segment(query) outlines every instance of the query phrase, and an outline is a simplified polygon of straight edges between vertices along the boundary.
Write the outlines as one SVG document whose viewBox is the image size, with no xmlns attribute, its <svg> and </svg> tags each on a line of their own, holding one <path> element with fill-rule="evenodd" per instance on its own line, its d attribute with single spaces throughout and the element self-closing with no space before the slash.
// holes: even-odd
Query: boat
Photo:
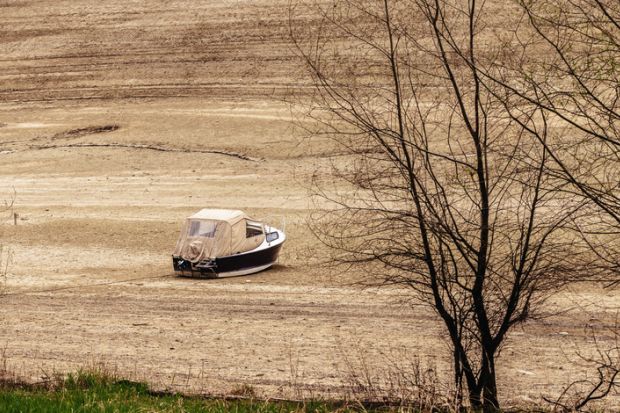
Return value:
<svg viewBox="0 0 620 413">
<path fill-rule="evenodd" d="M 186 277 L 217 278 L 247 275 L 263 271 L 276 263 L 280 251 L 286 237 L 283 231 L 265 224 L 250 217 L 242 211 L 238 210 L 214 209 L 202 209 L 186 219 L 184 223 L 172 257 L 175 274 Z"/>
</svg>

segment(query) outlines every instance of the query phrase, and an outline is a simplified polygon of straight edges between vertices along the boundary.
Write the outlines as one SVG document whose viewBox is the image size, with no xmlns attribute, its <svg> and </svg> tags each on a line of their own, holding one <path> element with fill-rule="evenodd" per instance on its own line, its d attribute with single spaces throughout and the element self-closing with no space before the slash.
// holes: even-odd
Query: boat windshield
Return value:
<svg viewBox="0 0 620 413">
<path fill-rule="evenodd" d="M 203 220 L 190 220 L 189 237 L 195 237 L 214 238 L 217 226 L 217 221 Z"/>
<path fill-rule="evenodd" d="M 259 236 L 263 234 L 263 226 L 261 222 L 246 220 L 246 238 L 250 238 L 255 236 Z"/>
</svg>

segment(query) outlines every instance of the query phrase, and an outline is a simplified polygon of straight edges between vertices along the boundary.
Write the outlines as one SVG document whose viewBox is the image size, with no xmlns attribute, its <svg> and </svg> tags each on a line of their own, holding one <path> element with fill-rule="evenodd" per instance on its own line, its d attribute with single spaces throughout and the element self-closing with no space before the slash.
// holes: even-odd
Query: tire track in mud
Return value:
<svg viewBox="0 0 620 413">
<path fill-rule="evenodd" d="M 178 98 L 204 98 L 225 99 L 239 101 L 258 100 L 263 99 L 267 96 L 271 98 L 283 96 L 294 87 L 302 91 L 311 90 L 311 86 L 285 83 L 276 85 L 268 84 L 259 84 L 251 85 L 218 83 L 201 86 L 188 85 L 184 87 L 162 84 L 150 87 L 143 87 L 125 86 L 96 88 L 92 87 L 74 87 L 62 89 L 42 89 L 30 91 L 13 90 L 7 93 L 0 92 L 0 103 L 42 103 L 96 101 L 110 101 L 131 99 L 135 100 L 159 98 L 163 99 Z"/>
<path fill-rule="evenodd" d="M 3 37 L 8 45 L 0 61 L 0 102 L 24 103 L 167 97 L 202 97 L 231 99 L 268 97 L 287 86 L 296 67 L 296 55 L 288 48 L 286 2 L 279 0 L 259 4 L 240 4 L 232 8 L 225 3 L 214 2 L 188 7 L 187 2 L 174 0 L 165 6 L 134 4 L 114 0 L 103 4 L 75 3 L 67 13 L 67 6 L 56 6 L 53 2 L 47 9 L 30 3 L 8 8 L 0 19 L 7 28 Z M 196 84 L 205 82 L 213 84 L 196 88 Z M 27 44 L 33 47 L 22 47 L 20 43 Z"/>
<path fill-rule="evenodd" d="M 173 295 L 151 294 L 147 293 L 144 297 L 138 298 L 134 295 L 126 295 L 129 287 L 122 287 L 127 281 L 117 282 L 112 281 L 95 285 L 85 285 L 80 289 L 69 287 L 46 291 L 23 291 L 6 297 L 5 307 L 22 306 L 23 314 L 33 314 L 46 313 L 48 307 L 59 301 L 68 301 L 79 297 L 81 311 L 88 313 L 97 314 L 97 318 L 110 320 L 117 319 L 126 309 L 131 308 L 133 312 L 141 314 L 148 319 L 157 320 L 165 318 L 173 319 L 180 314 L 188 318 L 197 317 L 201 314 L 208 314 L 214 319 L 226 319 L 234 317 L 247 318 L 264 321 L 275 321 L 287 318 L 301 319 L 303 317 L 339 324 L 348 320 L 391 320 L 397 317 L 404 323 L 410 322 L 427 323 L 434 320 L 436 316 L 425 310 L 417 312 L 405 311 L 401 305 L 385 303 L 370 305 L 355 303 L 342 303 L 333 298 L 321 303 L 300 303 L 285 297 L 252 299 L 246 296 L 225 292 L 205 298 L 193 296 L 191 310 L 188 306 L 186 297 Z M 119 295 L 106 297 L 104 293 L 89 292 L 87 287 L 117 287 Z M 76 311 L 72 309 L 63 309 L 58 315 L 70 316 Z M 157 321 L 148 322 L 147 327 L 157 327 Z M 24 295 L 28 295 L 28 305 L 24 305 Z M 145 277 L 136 281 L 152 279 L 154 277 Z M 106 309 L 100 308 L 104 302 Z M 132 328 L 129 324 L 122 328 Z"/>
<path fill-rule="evenodd" d="M 253 158 L 240 153 L 215 149 L 211 150 L 207 149 L 194 149 L 172 148 L 164 146 L 141 144 L 106 143 L 75 143 L 71 144 L 40 145 L 30 147 L 29 150 L 39 150 L 63 148 L 122 148 L 163 152 L 190 153 L 214 154 L 232 157 L 247 161 L 256 162 L 262 159 Z"/>
<path fill-rule="evenodd" d="M 110 142 L 104 143 L 87 143 L 66 143 L 35 145 L 29 145 L 24 149 L 20 149 L 0 151 L 0 154 L 6 154 L 18 152 L 23 152 L 31 150 L 40 150 L 64 148 L 120 148 L 140 150 L 147 150 L 161 152 L 214 154 L 232 157 L 242 160 L 254 162 L 260 161 L 265 159 L 254 158 L 241 153 L 219 149 L 205 149 L 175 148 L 166 146 L 150 144 L 137 144 Z M 73 129 L 57 133 L 50 137 L 43 136 L 39 136 L 21 143 L 27 144 L 48 139 L 52 141 L 64 139 L 76 139 L 90 135 L 113 132 L 121 128 L 118 125 L 91 126 Z M 4 144 L 11 144 L 18 143 L 17 141 L 11 141 Z"/>
</svg>

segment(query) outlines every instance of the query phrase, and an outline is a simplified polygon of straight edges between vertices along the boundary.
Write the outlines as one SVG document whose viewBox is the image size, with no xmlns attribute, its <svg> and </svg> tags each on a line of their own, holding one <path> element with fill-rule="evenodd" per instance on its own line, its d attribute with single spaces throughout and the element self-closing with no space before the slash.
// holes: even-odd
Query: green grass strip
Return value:
<svg viewBox="0 0 620 413">
<path fill-rule="evenodd" d="M 192 413 L 196 412 L 231 413 L 323 413 L 335 411 L 344 412 L 354 411 L 349 408 L 322 402 L 312 402 L 304 403 L 254 400 L 230 400 L 208 399 L 178 395 L 162 395 L 150 393 L 147 384 L 115 379 L 106 376 L 90 373 L 79 373 L 75 375 L 71 375 L 50 389 L 16 385 L 0 387 L 0 413 L 124 413 L 157 412 Z"/>
</svg>

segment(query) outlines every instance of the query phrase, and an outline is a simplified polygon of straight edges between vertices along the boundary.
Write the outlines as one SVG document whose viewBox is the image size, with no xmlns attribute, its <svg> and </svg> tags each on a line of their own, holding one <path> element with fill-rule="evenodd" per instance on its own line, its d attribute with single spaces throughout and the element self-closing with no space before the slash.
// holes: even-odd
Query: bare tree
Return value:
<svg viewBox="0 0 620 413">
<path fill-rule="evenodd" d="M 471 407 L 492 412 L 500 408 L 497 390 L 496 361 L 508 333 L 515 326 L 535 316 L 546 298 L 561 286 L 577 280 L 586 256 L 579 236 L 568 228 L 579 216 L 583 203 L 562 190 L 564 182 L 546 171 L 551 155 L 544 145 L 549 129 L 547 112 L 536 107 L 527 112 L 528 120 L 516 119 L 506 111 L 507 100 L 483 82 L 483 73 L 492 72 L 501 52 L 488 45 L 482 18 L 483 6 L 475 1 L 405 0 L 364 1 L 352 0 L 316 5 L 311 11 L 292 7 L 290 27 L 291 36 L 311 78 L 313 89 L 304 96 L 305 118 L 314 120 L 311 136 L 331 139 L 345 151 L 332 162 L 330 179 L 318 174 L 314 187 L 319 208 L 314 217 L 314 229 L 319 238 L 335 252 L 334 260 L 353 269 L 363 267 L 378 284 L 408 286 L 414 296 L 434 309 L 445 326 L 453 352 L 454 382 L 459 390 L 464 383 Z M 312 12 L 319 16 L 311 27 L 295 25 L 295 15 Z"/>
<path fill-rule="evenodd" d="M 518 0 L 522 14 L 521 25 L 517 25 L 505 49 L 512 51 L 502 67 L 484 73 L 484 83 L 504 100 L 507 113 L 537 138 L 549 155 L 548 172 L 566 183 L 563 190 L 587 201 L 591 213 L 574 220 L 574 228 L 591 250 L 592 256 L 589 272 L 594 280 L 603 281 L 608 288 L 620 287 L 620 3 L 616 0 L 563 0 L 552 3 Z M 593 401 L 603 398 L 620 387 L 618 333 L 617 322 L 609 345 L 598 339 L 592 329 L 591 334 L 597 354 L 580 357 L 580 361 L 596 371 L 595 379 L 583 379 L 568 386 L 553 404 L 564 411 L 583 410 Z M 552 126 L 544 135 L 537 135 L 533 120 L 529 115 L 533 111 L 542 112 Z"/>
<path fill-rule="evenodd" d="M 597 258 L 595 266 L 600 277 L 604 276 L 610 285 L 620 284 L 620 3 L 615 0 L 563 0 L 550 3 L 527 0 L 517 0 L 523 16 L 506 45 L 511 57 L 499 68 L 484 73 L 484 83 L 506 102 L 506 112 L 543 143 L 551 161 L 548 165 L 549 171 L 567 182 L 566 190 L 589 201 L 594 214 L 578 222 L 576 228 L 583 236 Z M 543 135 L 539 135 L 529 114 L 536 110 L 542 112 L 552 127 Z"/>
</svg>

